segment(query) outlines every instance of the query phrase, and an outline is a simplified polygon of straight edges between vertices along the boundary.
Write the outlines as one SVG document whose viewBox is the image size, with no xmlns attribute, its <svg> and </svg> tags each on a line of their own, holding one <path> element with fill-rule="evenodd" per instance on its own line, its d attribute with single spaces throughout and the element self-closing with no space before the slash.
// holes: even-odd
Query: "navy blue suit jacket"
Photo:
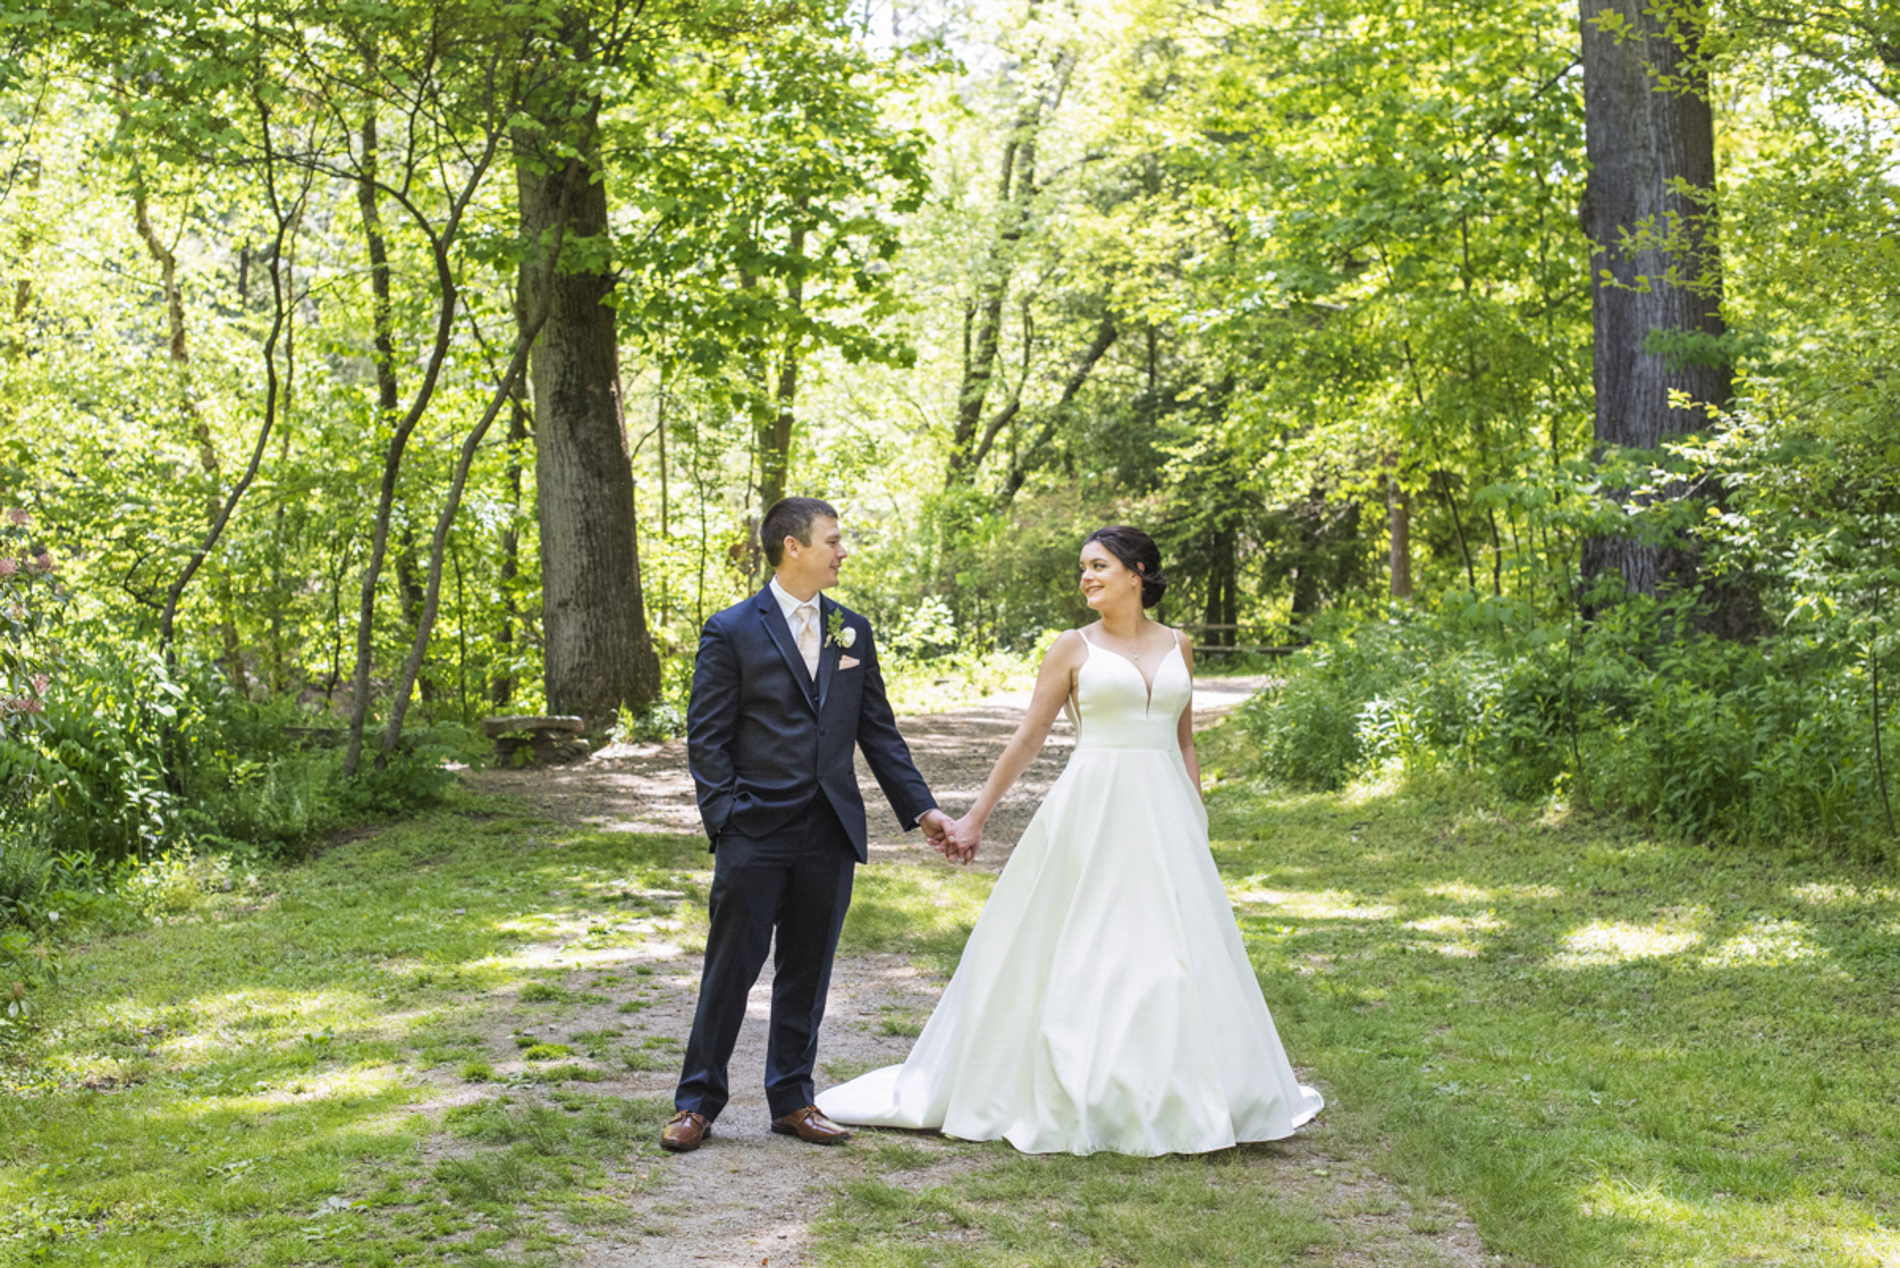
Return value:
<svg viewBox="0 0 1900 1268">
<path fill-rule="evenodd" d="M 757 594 L 711 617 L 702 630 L 688 714 L 689 761 L 702 818 L 713 850 L 728 833 L 763 840 L 791 823 L 820 796 L 826 798 L 849 835 L 860 861 L 868 861 L 865 810 L 855 771 L 854 749 L 859 748 L 906 831 L 936 804 L 912 760 L 887 700 L 868 621 L 820 595 L 821 649 L 816 683 L 807 671 L 781 607 L 768 585 Z M 848 649 L 831 632 L 837 620 L 856 637 Z"/>
</svg>

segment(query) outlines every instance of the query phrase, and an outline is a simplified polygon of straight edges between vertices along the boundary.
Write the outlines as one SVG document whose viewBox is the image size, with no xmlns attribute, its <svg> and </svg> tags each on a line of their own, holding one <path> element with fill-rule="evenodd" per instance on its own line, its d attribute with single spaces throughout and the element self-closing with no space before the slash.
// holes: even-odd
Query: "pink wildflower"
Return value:
<svg viewBox="0 0 1900 1268">
<path fill-rule="evenodd" d="M 45 702 L 37 698 L 31 698 L 23 701 L 23 711 L 30 714 L 43 714 L 45 710 Z"/>
<path fill-rule="evenodd" d="M 30 522 L 30 516 L 23 509 L 12 508 L 7 511 L 7 518 L 16 526 L 27 526 Z"/>
<path fill-rule="evenodd" d="M 0 556 L 0 578 L 13 576 L 18 571 L 19 565 L 12 557 Z"/>
<path fill-rule="evenodd" d="M 50 674 L 39 673 L 32 676 L 32 683 L 35 694 L 42 697 L 46 694 L 51 682 Z"/>
<path fill-rule="evenodd" d="M 36 572 L 44 574 L 54 571 L 54 561 L 49 553 L 40 553 L 33 562 L 33 567 Z"/>
</svg>

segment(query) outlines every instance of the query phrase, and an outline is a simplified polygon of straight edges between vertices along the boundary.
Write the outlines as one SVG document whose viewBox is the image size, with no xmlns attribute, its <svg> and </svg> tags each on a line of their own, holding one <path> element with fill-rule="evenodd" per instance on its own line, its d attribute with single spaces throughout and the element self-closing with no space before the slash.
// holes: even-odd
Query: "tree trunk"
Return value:
<svg viewBox="0 0 1900 1268">
<path fill-rule="evenodd" d="M 760 517 L 786 494 L 794 426 L 799 367 L 799 336 L 795 335 L 783 347 L 774 399 L 776 408 L 769 419 L 761 423 L 758 436 L 760 473 Z M 789 254 L 795 258 L 804 256 L 807 238 L 807 227 L 801 222 L 791 230 Z M 802 280 L 795 275 L 788 283 L 788 301 L 794 313 L 802 311 L 804 292 Z M 799 212 L 805 211 L 806 202 L 802 197 L 799 201 Z"/>
<path fill-rule="evenodd" d="M 179 411 L 198 450 L 200 470 L 208 482 L 204 511 L 207 528 L 217 522 L 222 505 L 222 465 L 206 421 L 194 398 L 184 300 L 177 276 L 176 252 L 160 238 L 151 221 L 147 192 L 141 179 L 134 175 L 135 228 L 161 273 L 161 287 L 166 309 L 169 358 L 176 373 Z M 213 567 L 213 585 L 227 674 L 240 696 L 249 694 L 235 618 L 235 606 L 228 578 Z"/>
<path fill-rule="evenodd" d="M 1021 384 L 1012 398 L 986 422 L 983 416 L 994 384 L 1002 337 L 1002 319 L 1013 274 L 1017 247 L 1027 232 L 1035 196 L 1039 134 L 1065 94 L 1077 58 L 1065 50 L 1055 57 L 1049 88 L 1024 100 L 1002 155 L 998 183 L 999 229 L 980 278 L 977 299 L 966 308 L 963 367 L 955 422 L 945 481 L 946 489 L 968 483 L 1002 427 L 1013 419 L 1020 402 Z"/>
<path fill-rule="evenodd" d="M 462 447 L 432 539 L 424 591 L 415 624 L 411 647 L 398 676 L 382 746 L 385 759 L 396 751 L 412 693 L 428 652 L 439 607 L 444 562 L 449 546 L 449 538 L 475 457 L 489 428 L 503 409 L 514 401 L 516 385 L 527 366 L 530 348 L 541 326 L 537 321 L 529 321 L 520 328 L 517 347 L 480 420 L 471 430 Z M 457 562 L 458 590 L 460 570 Z"/>
<path fill-rule="evenodd" d="M 1319 562 L 1326 512 L 1326 495 L 1322 489 L 1313 489 L 1308 495 L 1295 520 L 1298 534 L 1296 547 L 1298 563 L 1293 571 L 1290 607 L 1290 623 L 1304 640 L 1306 622 L 1318 613 L 1321 599 Z"/>
<path fill-rule="evenodd" d="M 363 225 L 370 268 L 373 359 L 376 372 L 379 426 L 395 426 L 401 411 L 399 380 L 396 368 L 391 269 L 377 186 L 380 153 L 377 116 L 372 112 L 366 114 L 361 131 L 361 175 L 357 183 L 358 204 Z M 424 583 L 417 563 L 414 527 L 404 522 L 398 538 L 395 566 L 403 623 L 413 632 L 418 625 L 423 602 Z M 423 686 L 425 698 L 431 696 L 430 684 L 425 678 Z M 373 74 L 376 59 L 372 56 L 368 66 Z"/>
<path fill-rule="evenodd" d="M 1028 478 L 1031 464 L 1053 440 L 1056 430 L 1094 369 L 1118 339 L 1118 331 L 1112 316 L 1103 316 L 1090 344 L 1064 384 L 1063 390 L 1034 435 L 1012 460 L 1011 467 L 997 499 L 997 510 L 1006 509 Z M 987 449 L 979 450 L 978 462 Z"/>
<path fill-rule="evenodd" d="M 369 551 L 361 584 L 357 625 L 357 656 L 353 673 L 349 731 L 343 767 L 345 776 L 355 776 L 360 763 L 370 704 L 376 597 L 382 569 L 386 561 L 396 492 L 407 443 L 429 407 L 447 361 L 455 317 L 460 309 L 460 288 L 450 255 L 465 213 L 485 179 L 500 143 L 500 133 L 491 131 L 469 165 L 442 221 L 434 227 L 411 210 L 411 215 L 428 240 L 436 288 L 435 319 L 413 398 L 400 417 L 384 417 L 391 430 L 385 449 Z M 380 157 L 373 148 L 375 133 L 371 127 L 365 131 L 365 153 L 358 171 L 359 189 L 369 184 L 364 226 L 373 262 L 382 238 L 381 221 L 375 208 Z M 387 400 L 379 375 L 379 403 Z M 414 153 L 404 156 L 412 164 Z"/>
<path fill-rule="evenodd" d="M 511 703 L 515 687 L 513 665 L 518 614 L 515 597 L 515 583 L 519 573 L 519 531 L 517 525 L 520 513 L 522 486 L 521 452 L 528 438 L 528 410 L 525 394 L 517 381 L 510 404 L 506 481 L 509 494 L 509 519 L 501 534 L 500 586 L 502 593 L 502 623 L 496 641 L 505 668 L 492 679 L 491 700 L 498 710 Z"/>
<path fill-rule="evenodd" d="M 561 222 L 572 239 L 599 241 L 608 231 L 607 195 L 599 170 L 598 103 L 593 103 L 550 133 L 573 148 L 563 153 L 543 144 L 543 133 L 522 129 L 517 135 L 517 182 L 523 237 L 545 248 L 521 267 L 522 310 L 547 314 L 531 361 L 536 435 L 536 475 L 541 545 L 546 697 L 552 713 L 581 715 L 591 733 L 605 732 L 622 705 L 640 706 L 658 697 L 659 669 L 642 607 L 636 536 L 635 489 L 622 409 L 614 310 L 609 304 L 615 281 L 604 263 L 588 268 L 557 268 L 547 248 Z"/>
<path fill-rule="evenodd" d="M 1582 209 L 1583 228 L 1590 243 L 1594 338 L 1595 437 L 1600 455 L 1609 445 L 1650 450 L 1707 418 L 1700 406 L 1726 407 L 1732 393 L 1732 370 L 1712 342 L 1726 330 L 1721 314 L 1721 277 L 1714 208 L 1706 200 L 1715 184 L 1714 130 L 1706 76 L 1697 60 L 1700 26 L 1683 22 L 1672 36 L 1643 0 L 1580 0 L 1588 173 Z M 1585 582 L 1616 572 L 1630 593 L 1649 595 L 1695 584 L 1697 563 L 1693 544 L 1604 535 L 1585 541 L 1581 560 Z M 1751 625 L 1756 607 L 1752 595 L 1738 592 L 1716 597 L 1718 624 Z M 1699 337 L 1702 348 L 1651 349 L 1653 334 Z M 1683 392 L 1698 408 L 1672 409 L 1670 392 Z"/>
<path fill-rule="evenodd" d="M 760 516 L 786 494 L 795 416 L 800 356 L 799 337 L 795 335 L 786 344 L 781 354 L 773 417 L 760 428 Z M 803 257 L 807 241 L 807 226 L 801 221 L 793 226 L 790 234 L 789 253 L 793 258 Z M 802 279 L 795 274 L 787 284 L 789 306 L 795 312 L 802 312 L 804 293 Z M 809 202 L 802 195 L 797 204 L 798 213 L 804 214 Z"/>
<path fill-rule="evenodd" d="M 1237 533 L 1232 528 L 1221 528 L 1212 533 L 1211 555 L 1206 602 L 1204 606 L 1206 630 L 1204 644 L 1216 647 L 1231 647 L 1237 645 L 1238 590 Z"/>
<path fill-rule="evenodd" d="M 1409 495 L 1399 484 L 1395 476 L 1388 475 L 1386 488 L 1390 545 L 1389 549 L 1390 597 L 1400 600 L 1410 600 L 1413 596 L 1410 538 L 1411 509 Z"/>
</svg>

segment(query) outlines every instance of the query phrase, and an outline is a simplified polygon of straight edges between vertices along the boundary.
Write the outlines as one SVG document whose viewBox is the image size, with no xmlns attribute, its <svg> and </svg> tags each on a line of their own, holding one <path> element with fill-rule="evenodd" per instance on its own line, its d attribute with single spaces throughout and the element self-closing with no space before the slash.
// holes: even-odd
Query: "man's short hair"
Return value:
<svg viewBox="0 0 1900 1268">
<path fill-rule="evenodd" d="M 787 497 L 777 502 L 767 511 L 760 529 L 762 547 L 768 564 L 775 569 L 779 566 L 783 553 L 785 537 L 795 537 L 802 545 L 811 546 L 812 525 L 818 517 L 839 518 L 837 511 L 827 502 L 815 498 Z"/>
</svg>

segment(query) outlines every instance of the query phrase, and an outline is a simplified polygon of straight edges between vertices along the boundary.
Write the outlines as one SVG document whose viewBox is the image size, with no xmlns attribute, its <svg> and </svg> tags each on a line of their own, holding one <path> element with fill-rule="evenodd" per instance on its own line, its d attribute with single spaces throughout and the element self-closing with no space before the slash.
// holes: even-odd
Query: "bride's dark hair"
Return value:
<svg viewBox="0 0 1900 1268">
<path fill-rule="evenodd" d="M 1154 607 L 1161 599 L 1168 585 L 1168 579 L 1162 574 L 1160 553 L 1154 541 L 1141 530 L 1126 526 L 1107 526 L 1092 532 L 1083 544 L 1098 543 L 1126 567 L 1142 577 L 1142 605 L 1144 609 Z"/>
</svg>

